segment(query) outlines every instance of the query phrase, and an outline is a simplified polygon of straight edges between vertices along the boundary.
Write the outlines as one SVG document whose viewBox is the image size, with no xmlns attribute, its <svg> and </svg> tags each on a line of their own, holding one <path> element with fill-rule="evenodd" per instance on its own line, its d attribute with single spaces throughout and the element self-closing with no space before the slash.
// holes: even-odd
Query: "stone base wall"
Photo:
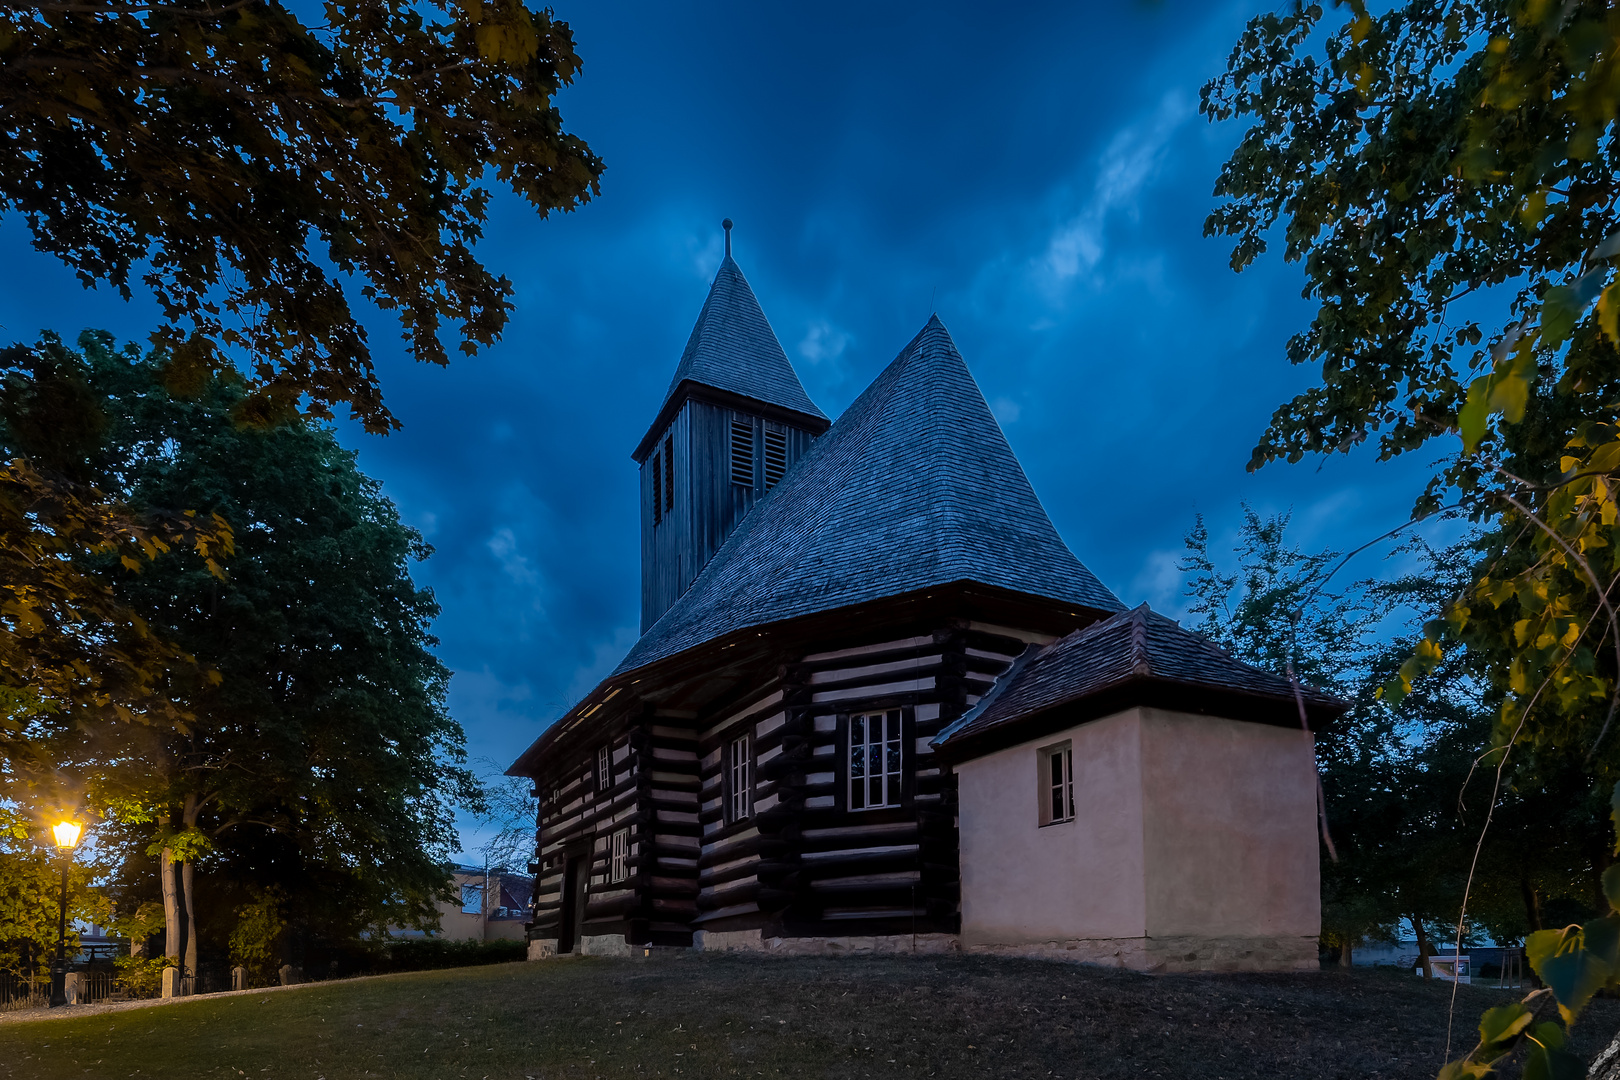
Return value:
<svg viewBox="0 0 1620 1080">
<path fill-rule="evenodd" d="M 1193 972 L 1292 971 L 1315 971 L 1318 967 L 1318 940 L 1314 937 L 1206 937 L 1178 936 L 1159 938 L 1070 939 L 1010 944 L 982 943 L 963 946 L 966 952 L 1054 959 L 1153 973 Z"/>
<path fill-rule="evenodd" d="M 760 930 L 720 931 L 700 931 L 694 934 L 694 949 L 706 952 L 756 952 L 780 955 L 810 955 L 940 953 L 959 951 L 960 945 L 957 935 L 935 934 L 835 937 L 763 937 Z"/>
<path fill-rule="evenodd" d="M 553 958 L 557 955 L 556 949 L 557 939 L 530 939 L 528 943 L 527 960 L 534 961 Z"/>
</svg>

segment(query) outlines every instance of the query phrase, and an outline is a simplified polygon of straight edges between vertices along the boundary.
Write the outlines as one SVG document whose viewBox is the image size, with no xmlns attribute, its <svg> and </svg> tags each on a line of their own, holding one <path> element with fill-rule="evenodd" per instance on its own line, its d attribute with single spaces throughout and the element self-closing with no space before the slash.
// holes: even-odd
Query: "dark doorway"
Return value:
<svg viewBox="0 0 1620 1080">
<path fill-rule="evenodd" d="M 578 947 L 586 900 L 587 870 L 587 855 L 577 855 L 567 859 L 566 864 L 557 950 L 559 954 L 572 953 Z"/>
</svg>

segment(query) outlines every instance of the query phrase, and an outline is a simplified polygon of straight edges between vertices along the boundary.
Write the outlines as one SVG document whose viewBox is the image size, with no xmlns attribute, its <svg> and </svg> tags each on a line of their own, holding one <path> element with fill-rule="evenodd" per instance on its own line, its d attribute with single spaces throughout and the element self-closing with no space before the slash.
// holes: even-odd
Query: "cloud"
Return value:
<svg viewBox="0 0 1620 1080">
<path fill-rule="evenodd" d="M 615 629 L 611 639 L 595 643 L 593 660 L 576 669 L 570 682 L 568 692 L 570 702 L 576 703 L 600 683 L 616 667 L 639 637 L 637 629 L 632 626 L 621 626 Z"/>
<path fill-rule="evenodd" d="M 500 564 L 504 572 L 518 584 L 528 587 L 538 587 L 540 580 L 538 574 L 519 550 L 519 546 L 512 527 L 501 527 L 494 532 L 486 542 L 486 546 Z"/>
<path fill-rule="evenodd" d="M 1121 212 L 1136 217 L 1138 196 L 1156 174 L 1177 129 L 1195 114 L 1188 100 L 1176 91 L 1163 96 L 1158 107 L 1148 118 L 1130 124 L 1114 136 L 1098 162 L 1096 178 L 1083 206 L 1050 234 L 1043 254 L 1035 260 L 1034 272 L 1038 282 L 1053 296 L 1077 277 L 1094 269 L 1101 262 L 1106 250 L 1105 229 L 1110 218 Z"/>
<path fill-rule="evenodd" d="M 811 323 L 804 337 L 798 345 L 798 353 L 811 364 L 818 364 L 827 360 L 836 361 L 844 352 L 851 340 L 849 334 L 836 328 L 825 319 L 817 319 Z"/>
<path fill-rule="evenodd" d="M 990 404 L 992 411 L 999 423 L 1005 426 L 1016 423 L 1021 415 L 1021 406 L 1009 398 L 1003 396 L 995 398 Z"/>
<path fill-rule="evenodd" d="M 1146 600 L 1154 610 L 1173 618 L 1179 618 L 1185 611 L 1185 598 L 1182 593 L 1183 577 L 1178 565 L 1184 553 L 1180 551 L 1160 549 L 1148 552 L 1143 559 L 1141 567 L 1132 582 L 1131 593 Z"/>
</svg>

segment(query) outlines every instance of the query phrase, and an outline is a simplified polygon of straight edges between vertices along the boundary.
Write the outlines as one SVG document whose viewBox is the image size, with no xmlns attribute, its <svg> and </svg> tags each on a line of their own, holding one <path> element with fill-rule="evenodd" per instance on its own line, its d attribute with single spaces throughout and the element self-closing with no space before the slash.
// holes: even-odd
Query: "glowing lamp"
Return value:
<svg viewBox="0 0 1620 1080">
<path fill-rule="evenodd" d="M 73 849 L 77 845 L 83 828 L 75 822 L 66 821 L 56 824 L 51 830 L 54 836 L 55 843 L 58 849 L 65 851 Z"/>
</svg>

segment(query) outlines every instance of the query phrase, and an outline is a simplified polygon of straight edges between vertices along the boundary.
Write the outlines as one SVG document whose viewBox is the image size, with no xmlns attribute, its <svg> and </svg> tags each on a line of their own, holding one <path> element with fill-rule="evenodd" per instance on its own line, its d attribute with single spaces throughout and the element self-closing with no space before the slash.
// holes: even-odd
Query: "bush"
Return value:
<svg viewBox="0 0 1620 1080">
<path fill-rule="evenodd" d="M 380 973 L 438 969 L 519 961 L 526 959 L 527 942 L 519 940 L 499 940 L 489 941 L 425 938 L 392 940 L 377 943 L 371 970 Z"/>
<path fill-rule="evenodd" d="M 119 956 L 114 961 L 118 983 L 132 998 L 156 998 L 161 992 L 163 970 L 170 962 L 164 957 L 147 958 L 143 957 Z"/>
</svg>

